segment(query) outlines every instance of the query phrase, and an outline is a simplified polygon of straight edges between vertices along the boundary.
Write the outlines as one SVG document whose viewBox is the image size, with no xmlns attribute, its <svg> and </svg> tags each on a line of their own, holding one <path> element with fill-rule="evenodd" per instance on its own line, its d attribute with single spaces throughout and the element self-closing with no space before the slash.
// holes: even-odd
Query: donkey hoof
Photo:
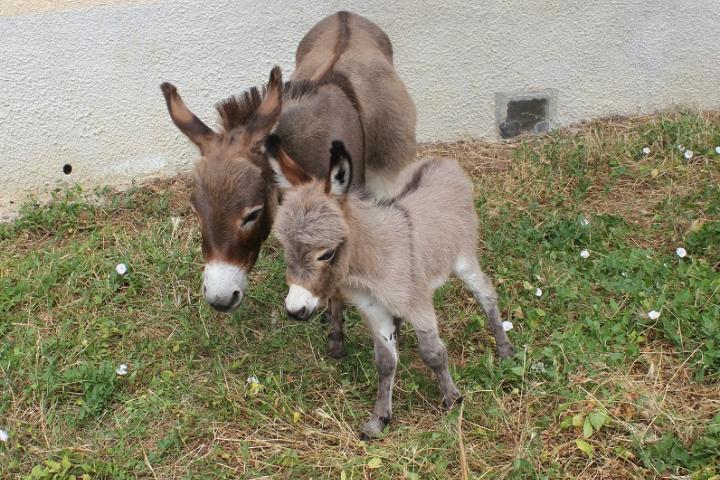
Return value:
<svg viewBox="0 0 720 480">
<path fill-rule="evenodd" d="M 509 358 L 515 355 L 515 351 L 514 347 L 510 344 L 509 343 L 507 344 L 498 346 L 498 354 L 500 358 Z"/>
<path fill-rule="evenodd" d="M 368 440 L 378 438 L 387 424 L 388 424 L 390 419 L 373 415 L 363 426 L 360 436 L 361 440 Z"/>
<path fill-rule="evenodd" d="M 328 357 L 335 359 L 341 359 L 347 355 L 343 342 L 333 341 L 332 340 L 328 342 Z"/>
</svg>

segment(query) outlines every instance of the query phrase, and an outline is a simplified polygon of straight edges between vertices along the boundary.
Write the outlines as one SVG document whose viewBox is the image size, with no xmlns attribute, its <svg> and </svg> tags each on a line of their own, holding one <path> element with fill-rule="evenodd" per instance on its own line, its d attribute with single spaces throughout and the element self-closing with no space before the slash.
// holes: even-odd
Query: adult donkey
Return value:
<svg viewBox="0 0 720 480">
<path fill-rule="evenodd" d="M 204 260 L 203 293 L 207 302 L 219 311 L 232 311 L 240 305 L 247 283 L 248 274 L 256 262 L 262 244 L 270 232 L 279 198 L 279 192 L 262 146 L 267 135 L 273 132 L 281 139 L 284 150 L 310 175 L 325 179 L 329 166 L 326 152 L 331 140 L 343 140 L 354 161 L 355 181 L 380 198 L 393 182 L 398 172 L 415 158 L 415 110 L 412 100 L 394 69 L 392 45 L 388 37 L 377 25 L 358 15 L 341 11 L 320 21 L 303 38 L 296 51 L 296 69 L 290 81 L 283 85 L 280 68 L 272 69 L 268 84 L 262 89 L 252 88 L 240 96 L 230 97 L 216 105 L 222 125 L 220 131 L 212 130 L 188 109 L 173 85 L 164 82 L 161 86 L 171 118 L 177 127 L 200 148 L 201 157 L 195 167 L 191 205 L 200 222 Z M 330 300 L 329 355 L 336 358 L 345 355 L 342 324 L 342 302 Z"/>
</svg>

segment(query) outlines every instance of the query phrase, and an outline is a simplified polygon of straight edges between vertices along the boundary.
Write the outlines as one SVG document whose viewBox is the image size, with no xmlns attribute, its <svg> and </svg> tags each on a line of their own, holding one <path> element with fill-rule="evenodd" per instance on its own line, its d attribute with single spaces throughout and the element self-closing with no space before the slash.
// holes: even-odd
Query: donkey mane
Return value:
<svg viewBox="0 0 720 480">
<path fill-rule="evenodd" d="M 255 114 L 266 94 L 267 86 L 259 87 L 253 87 L 239 95 L 231 96 L 217 103 L 215 107 L 219 115 L 223 131 L 228 132 L 238 127 L 246 126 Z M 298 100 L 306 96 L 315 95 L 323 86 L 332 85 L 340 89 L 358 113 L 363 111 L 354 89 L 348 77 L 341 72 L 331 71 L 318 80 L 308 80 L 288 81 L 283 86 L 283 100 Z"/>
<path fill-rule="evenodd" d="M 220 117 L 222 127 L 226 133 L 235 128 L 246 125 L 256 112 L 266 94 L 267 86 L 260 87 L 262 88 L 253 87 L 239 95 L 229 97 L 221 101 L 216 104 L 216 109 Z"/>
</svg>

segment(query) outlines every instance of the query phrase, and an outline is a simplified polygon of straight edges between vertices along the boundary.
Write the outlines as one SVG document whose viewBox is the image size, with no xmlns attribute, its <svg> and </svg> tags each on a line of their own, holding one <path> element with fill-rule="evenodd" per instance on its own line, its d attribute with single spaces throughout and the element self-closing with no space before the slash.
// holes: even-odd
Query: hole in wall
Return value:
<svg viewBox="0 0 720 480">
<path fill-rule="evenodd" d="M 512 99 L 507 102 L 506 113 L 506 118 L 499 126 L 502 138 L 510 138 L 525 133 L 541 134 L 546 133 L 550 130 L 549 117 L 550 106 L 548 97 L 537 97 L 533 98 Z"/>
<path fill-rule="evenodd" d="M 72 171 L 72 166 L 69 164 L 64 164 L 63 167 L 63 173 L 67 175 L 69 175 Z"/>
</svg>

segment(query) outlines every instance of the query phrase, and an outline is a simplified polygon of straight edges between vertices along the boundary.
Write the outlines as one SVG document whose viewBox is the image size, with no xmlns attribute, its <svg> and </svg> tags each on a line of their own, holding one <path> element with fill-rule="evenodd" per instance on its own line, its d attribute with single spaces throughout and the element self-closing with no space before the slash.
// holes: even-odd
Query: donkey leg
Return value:
<svg viewBox="0 0 720 480">
<path fill-rule="evenodd" d="M 362 438 L 373 438 L 378 436 L 389 422 L 392 414 L 392 392 L 398 360 L 398 354 L 396 342 L 396 327 L 393 317 L 382 307 L 374 301 L 366 305 L 360 307 L 373 337 L 374 345 L 375 362 L 378 373 L 378 384 L 377 397 L 373 412 L 370 418 L 362 427 Z"/>
<path fill-rule="evenodd" d="M 462 257 L 458 258 L 454 271 L 455 275 L 462 280 L 465 286 L 482 306 L 486 314 L 488 327 L 489 327 L 495 339 L 498 353 L 501 358 L 505 358 L 514 355 L 514 348 L 508 338 L 506 333 L 503 328 L 497 303 L 497 294 L 490 279 L 480 268 L 476 258 L 473 256 L 468 258 Z"/>
<path fill-rule="evenodd" d="M 343 320 L 343 309 L 344 305 L 342 299 L 338 297 L 329 299 L 329 311 L 330 309 L 329 320 L 328 347 L 328 356 L 335 359 L 339 359 L 347 355 L 344 345 Z"/>
</svg>

